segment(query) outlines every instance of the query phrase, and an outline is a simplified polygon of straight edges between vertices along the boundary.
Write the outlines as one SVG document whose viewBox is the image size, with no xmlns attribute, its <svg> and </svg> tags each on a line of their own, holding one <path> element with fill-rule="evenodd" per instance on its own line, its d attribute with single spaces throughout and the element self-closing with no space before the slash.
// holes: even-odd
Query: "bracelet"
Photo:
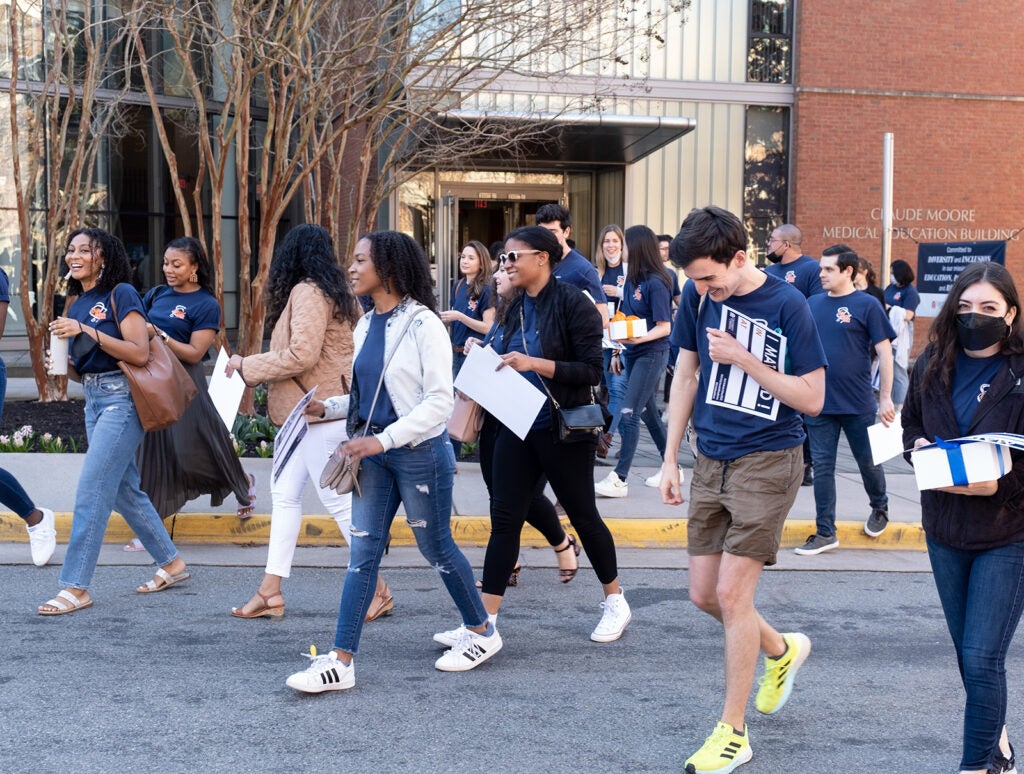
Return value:
<svg viewBox="0 0 1024 774">
<path fill-rule="evenodd" d="M 83 329 L 83 327 L 81 321 L 78 321 L 79 327 L 79 331 L 80 333 L 84 332 Z"/>
</svg>

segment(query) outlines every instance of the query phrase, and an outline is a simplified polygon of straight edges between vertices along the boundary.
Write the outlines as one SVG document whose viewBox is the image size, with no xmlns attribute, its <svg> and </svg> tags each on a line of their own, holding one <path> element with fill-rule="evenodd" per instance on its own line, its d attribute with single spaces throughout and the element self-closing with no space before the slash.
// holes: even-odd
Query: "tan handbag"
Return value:
<svg viewBox="0 0 1024 774">
<path fill-rule="evenodd" d="M 178 359 L 160 337 L 155 335 L 149 338 L 149 355 L 145 365 L 139 366 L 118 360 L 118 366 L 128 379 L 130 389 L 140 422 L 145 431 L 160 430 L 170 426 L 180 419 L 188 405 L 198 393 L 197 387 Z M 111 308 L 120 331 L 115 299 L 116 288 L 111 293 Z"/>
<path fill-rule="evenodd" d="M 463 443 L 475 443 L 482 428 L 484 416 L 484 411 L 478 403 L 456 389 L 453 410 L 447 424 L 447 429 L 450 437 Z"/>
</svg>

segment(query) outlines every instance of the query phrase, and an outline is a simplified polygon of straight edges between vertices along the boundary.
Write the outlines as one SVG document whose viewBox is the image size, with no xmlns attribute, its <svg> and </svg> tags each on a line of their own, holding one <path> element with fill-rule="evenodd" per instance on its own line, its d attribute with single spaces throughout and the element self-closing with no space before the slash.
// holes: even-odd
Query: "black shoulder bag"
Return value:
<svg viewBox="0 0 1024 774">
<path fill-rule="evenodd" d="M 563 443 L 570 443 L 594 440 L 605 430 L 605 418 L 601 405 L 594 400 L 594 387 L 590 388 L 590 403 L 575 407 L 568 408 L 562 407 L 551 392 L 543 376 L 538 373 L 539 378 L 553 404 L 558 422 L 558 440 Z M 525 336 L 525 320 L 522 306 L 520 306 L 521 335 L 522 335 L 525 355 L 530 356 Z"/>
</svg>

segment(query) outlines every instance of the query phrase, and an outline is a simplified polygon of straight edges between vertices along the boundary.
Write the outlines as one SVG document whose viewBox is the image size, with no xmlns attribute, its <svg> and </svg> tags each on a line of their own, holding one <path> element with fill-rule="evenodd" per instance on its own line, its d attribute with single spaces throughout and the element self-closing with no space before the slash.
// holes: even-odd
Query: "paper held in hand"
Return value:
<svg viewBox="0 0 1024 774">
<path fill-rule="evenodd" d="M 761 387 L 759 383 L 740 368 L 729 364 L 714 363 L 711 370 L 706 400 L 710 404 L 732 409 L 773 421 L 778 417 L 779 399 Z M 762 324 L 723 304 L 720 329 L 732 334 L 741 345 L 767 365 L 777 371 L 785 361 L 786 351 L 786 337 Z"/>
<path fill-rule="evenodd" d="M 237 370 L 229 378 L 225 372 L 229 358 L 224 348 L 220 347 L 210 380 L 208 390 L 213 403 L 229 433 L 231 432 L 245 388 L 245 384 Z"/>
<path fill-rule="evenodd" d="M 274 449 L 272 473 L 272 478 L 275 483 L 281 472 L 308 430 L 308 425 L 305 415 L 305 410 L 313 398 L 317 388 L 315 386 L 300 399 L 283 424 L 274 439 Z"/>
<path fill-rule="evenodd" d="M 490 347 L 473 346 L 470 350 L 454 384 L 456 388 L 470 397 L 512 431 L 521 439 L 525 439 L 539 412 L 546 402 L 546 395 L 523 376 L 510 367 L 496 368 L 502 362 L 501 357 Z"/>
<path fill-rule="evenodd" d="M 901 413 L 897 413 L 894 421 L 887 428 L 883 423 L 879 422 L 868 427 L 867 431 L 874 465 L 879 465 L 904 453 Z"/>
<path fill-rule="evenodd" d="M 967 436 L 946 441 L 937 438 L 935 443 L 912 450 L 911 457 L 919 490 L 953 486 L 963 486 L 973 483 L 997 480 L 1009 472 L 1012 466 L 1011 449 L 1024 450 L 1024 436 L 1010 433 L 992 433 Z"/>
</svg>

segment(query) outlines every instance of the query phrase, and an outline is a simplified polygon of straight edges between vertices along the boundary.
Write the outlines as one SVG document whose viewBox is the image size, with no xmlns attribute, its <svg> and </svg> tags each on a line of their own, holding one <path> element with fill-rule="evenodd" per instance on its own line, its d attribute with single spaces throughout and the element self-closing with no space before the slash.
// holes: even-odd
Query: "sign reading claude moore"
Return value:
<svg viewBox="0 0 1024 774">
<path fill-rule="evenodd" d="M 920 208 L 893 208 L 893 239 L 915 242 L 958 242 L 1004 240 L 1012 239 L 1016 228 L 986 227 L 979 224 L 976 209 L 918 207 Z M 822 239 L 832 242 L 842 242 L 852 240 L 878 240 L 882 239 L 881 208 L 873 208 L 870 212 L 870 225 L 841 224 L 822 226 Z"/>
</svg>

